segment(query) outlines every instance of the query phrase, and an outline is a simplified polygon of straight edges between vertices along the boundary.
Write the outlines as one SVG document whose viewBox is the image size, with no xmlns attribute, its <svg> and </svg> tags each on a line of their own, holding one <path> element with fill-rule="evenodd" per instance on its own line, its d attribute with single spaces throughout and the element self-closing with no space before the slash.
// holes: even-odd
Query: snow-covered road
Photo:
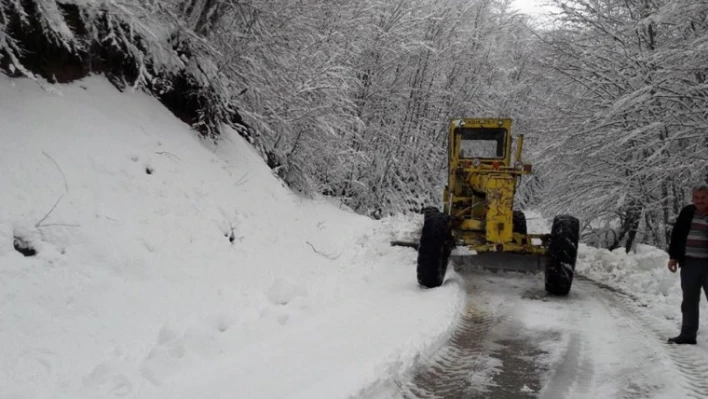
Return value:
<svg viewBox="0 0 708 399">
<path fill-rule="evenodd" d="M 642 307 L 630 296 L 610 287 L 586 278 L 577 278 L 570 297 L 564 298 L 548 297 L 543 291 L 542 276 L 465 270 L 462 274 L 467 292 L 467 303 L 451 339 L 431 357 L 423 360 L 407 379 L 393 383 L 377 392 L 376 398 L 531 398 L 708 398 L 708 381 L 704 377 L 708 371 L 708 354 L 703 347 L 674 347 L 664 343 L 665 337 L 673 331 L 652 324 Z"/>
</svg>

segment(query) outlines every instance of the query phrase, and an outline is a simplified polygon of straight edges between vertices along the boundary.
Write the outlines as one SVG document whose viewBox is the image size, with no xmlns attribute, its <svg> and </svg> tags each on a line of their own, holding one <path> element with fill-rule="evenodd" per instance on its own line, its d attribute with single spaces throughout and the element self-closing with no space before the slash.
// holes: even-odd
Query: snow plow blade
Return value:
<svg viewBox="0 0 708 399">
<path fill-rule="evenodd" d="M 452 254 L 450 259 L 454 262 L 454 267 L 457 272 L 467 268 L 476 269 L 482 269 L 494 271 L 511 271 L 529 273 L 537 273 L 544 269 L 546 258 L 540 255 L 519 253 L 501 252 L 487 252 L 471 255 L 458 255 Z"/>
</svg>

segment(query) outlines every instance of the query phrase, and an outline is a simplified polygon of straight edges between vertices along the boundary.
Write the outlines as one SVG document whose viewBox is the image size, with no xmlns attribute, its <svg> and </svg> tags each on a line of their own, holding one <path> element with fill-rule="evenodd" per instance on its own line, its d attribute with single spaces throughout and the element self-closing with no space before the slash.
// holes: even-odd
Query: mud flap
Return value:
<svg viewBox="0 0 708 399">
<path fill-rule="evenodd" d="M 467 268 L 480 269 L 495 271 L 499 270 L 506 271 L 512 271 L 530 273 L 536 273 L 540 272 L 544 269 L 546 260 L 545 256 L 518 253 L 498 252 L 489 252 L 485 253 L 479 253 L 472 255 L 466 255 L 462 256 L 453 254 L 450 259 L 454 264 L 455 271 L 460 271 Z"/>
</svg>

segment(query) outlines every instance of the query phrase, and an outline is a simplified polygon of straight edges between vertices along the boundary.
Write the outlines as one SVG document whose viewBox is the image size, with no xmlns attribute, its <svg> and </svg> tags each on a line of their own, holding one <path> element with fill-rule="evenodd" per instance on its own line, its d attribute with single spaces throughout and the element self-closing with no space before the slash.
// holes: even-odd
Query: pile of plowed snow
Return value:
<svg viewBox="0 0 708 399">
<path fill-rule="evenodd" d="M 31 81 L 0 77 L 0 325 L 0 398 L 33 398 L 166 397 L 319 398 L 349 397 L 403 373 L 421 352 L 430 351 L 445 337 L 464 296 L 453 272 L 443 288 L 421 291 L 415 280 L 415 250 L 389 246 L 390 239 L 420 227 L 420 218 L 396 218 L 376 222 L 344 209 L 333 199 L 305 199 L 283 186 L 244 139 L 228 130 L 218 145 L 202 140 L 152 98 L 141 93 L 120 93 L 98 76 L 47 92 Z"/>
<path fill-rule="evenodd" d="M 623 247 L 612 251 L 580 245 L 576 270 L 580 274 L 619 290 L 644 308 L 644 316 L 649 318 L 656 330 L 667 337 L 678 334 L 681 323 L 681 306 L 682 294 L 679 273 L 670 273 L 667 268 L 669 257 L 666 252 L 655 247 L 644 245 L 639 245 L 628 254 Z M 701 297 L 701 326 L 708 326 L 708 302 Z"/>
</svg>

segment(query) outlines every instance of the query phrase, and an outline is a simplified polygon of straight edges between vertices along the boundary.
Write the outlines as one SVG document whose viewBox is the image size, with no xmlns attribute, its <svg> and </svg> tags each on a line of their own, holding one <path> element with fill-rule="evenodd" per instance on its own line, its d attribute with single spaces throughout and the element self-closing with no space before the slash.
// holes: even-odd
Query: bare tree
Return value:
<svg viewBox="0 0 708 399">
<path fill-rule="evenodd" d="M 698 37 L 705 37 L 705 30 L 695 31 L 696 23 L 684 18 L 689 11 L 698 17 L 705 14 L 707 6 L 693 3 L 643 0 L 620 1 L 574 0 L 556 2 L 562 10 L 560 27 L 542 35 L 546 47 L 540 62 L 551 71 L 547 84 L 555 89 L 553 99 L 548 105 L 554 109 L 555 117 L 545 128 L 550 150 L 541 155 L 545 188 L 543 196 L 552 212 L 572 209 L 583 218 L 590 229 L 610 229 L 614 233 L 603 243 L 611 248 L 623 244 L 629 251 L 638 240 L 664 246 L 670 220 L 685 200 L 684 191 L 705 169 L 706 139 L 704 122 L 697 116 L 706 110 L 705 87 L 700 81 L 700 69 L 689 66 L 698 58 L 705 62 L 705 55 L 688 49 Z"/>
</svg>

